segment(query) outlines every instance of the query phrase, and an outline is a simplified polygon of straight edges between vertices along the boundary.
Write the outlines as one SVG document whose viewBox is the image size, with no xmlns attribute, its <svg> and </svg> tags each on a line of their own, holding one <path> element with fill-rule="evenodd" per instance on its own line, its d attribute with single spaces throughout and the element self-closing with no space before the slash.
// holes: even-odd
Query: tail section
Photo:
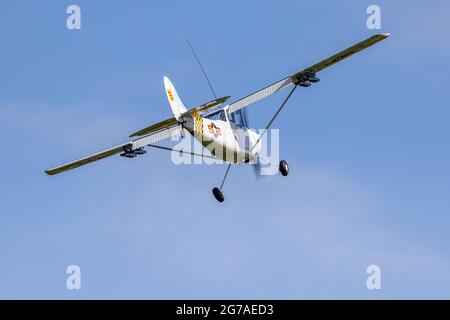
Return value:
<svg viewBox="0 0 450 320">
<path fill-rule="evenodd" d="M 176 119 L 178 120 L 181 114 L 187 111 L 188 111 L 182 102 L 175 88 L 170 80 L 165 75 L 164 79 L 164 83 L 166 92 L 171 109 Z"/>
</svg>

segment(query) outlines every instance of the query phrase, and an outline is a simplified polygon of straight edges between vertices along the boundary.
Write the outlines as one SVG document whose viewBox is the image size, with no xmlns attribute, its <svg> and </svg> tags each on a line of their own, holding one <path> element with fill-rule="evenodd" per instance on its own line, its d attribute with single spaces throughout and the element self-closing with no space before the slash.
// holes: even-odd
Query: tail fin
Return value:
<svg viewBox="0 0 450 320">
<path fill-rule="evenodd" d="M 166 92 L 169 102 L 172 111 L 176 119 L 178 120 L 181 114 L 187 111 L 186 107 L 185 107 L 180 98 L 175 88 L 170 80 L 165 75 L 164 78 L 164 83 Z"/>
</svg>

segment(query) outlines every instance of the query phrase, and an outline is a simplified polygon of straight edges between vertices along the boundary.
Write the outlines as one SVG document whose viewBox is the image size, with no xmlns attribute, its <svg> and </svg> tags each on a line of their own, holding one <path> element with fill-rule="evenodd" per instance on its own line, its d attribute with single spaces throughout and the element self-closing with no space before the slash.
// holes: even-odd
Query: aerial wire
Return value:
<svg viewBox="0 0 450 320">
<path fill-rule="evenodd" d="M 217 96 L 209 79 L 199 59 L 192 46 L 188 40 L 186 40 L 187 43 L 191 51 L 199 66 L 208 84 L 215 99 L 217 99 Z"/>
</svg>

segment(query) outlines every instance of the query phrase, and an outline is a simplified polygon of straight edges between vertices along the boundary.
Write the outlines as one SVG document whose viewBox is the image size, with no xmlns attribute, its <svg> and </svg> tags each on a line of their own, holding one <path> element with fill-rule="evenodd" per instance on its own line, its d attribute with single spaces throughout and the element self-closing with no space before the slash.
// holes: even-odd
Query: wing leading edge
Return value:
<svg viewBox="0 0 450 320">
<path fill-rule="evenodd" d="M 390 36 L 389 33 L 375 35 L 328 58 L 323 60 L 320 62 L 302 70 L 294 74 L 272 84 L 245 97 L 234 102 L 229 105 L 229 112 L 234 112 L 269 96 L 293 84 L 297 83 L 306 75 L 314 74 L 326 68 L 351 56 L 356 53 L 365 49 Z"/>
</svg>

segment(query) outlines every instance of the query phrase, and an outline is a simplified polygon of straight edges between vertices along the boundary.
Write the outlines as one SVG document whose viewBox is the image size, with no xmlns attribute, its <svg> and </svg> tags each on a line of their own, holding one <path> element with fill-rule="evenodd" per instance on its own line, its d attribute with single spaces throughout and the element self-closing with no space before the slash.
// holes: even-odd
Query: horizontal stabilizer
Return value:
<svg viewBox="0 0 450 320">
<path fill-rule="evenodd" d="M 173 117 L 160 122 L 149 126 L 143 129 L 136 132 L 132 133 L 129 137 L 141 136 L 155 132 L 159 131 L 163 129 L 167 129 L 177 125 L 178 121 Z"/>
<path fill-rule="evenodd" d="M 173 127 L 177 125 L 178 123 L 177 119 L 173 117 L 147 127 L 132 134 L 128 137 L 142 136 L 159 131 L 163 129 L 168 129 Z M 180 119 L 184 116 L 190 116 L 194 110 L 199 113 L 203 113 L 219 105 L 223 104 L 226 100 L 230 98 L 230 96 L 226 96 L 221 98 L 217 99 L 211 101 L 189 110 L 184 112 L 180 115 Z"/>
<path fill-rule="evenodd" d="M 191 115 L 193 111 L 195 111 L 199 113 L 204 113 L 222 104 L 230 98 L 230 96 L 226 96 L 211 101 L 194 108 L 191 109 L 182 114 L 182 116 L 186 116 Z"/>
</svg>

